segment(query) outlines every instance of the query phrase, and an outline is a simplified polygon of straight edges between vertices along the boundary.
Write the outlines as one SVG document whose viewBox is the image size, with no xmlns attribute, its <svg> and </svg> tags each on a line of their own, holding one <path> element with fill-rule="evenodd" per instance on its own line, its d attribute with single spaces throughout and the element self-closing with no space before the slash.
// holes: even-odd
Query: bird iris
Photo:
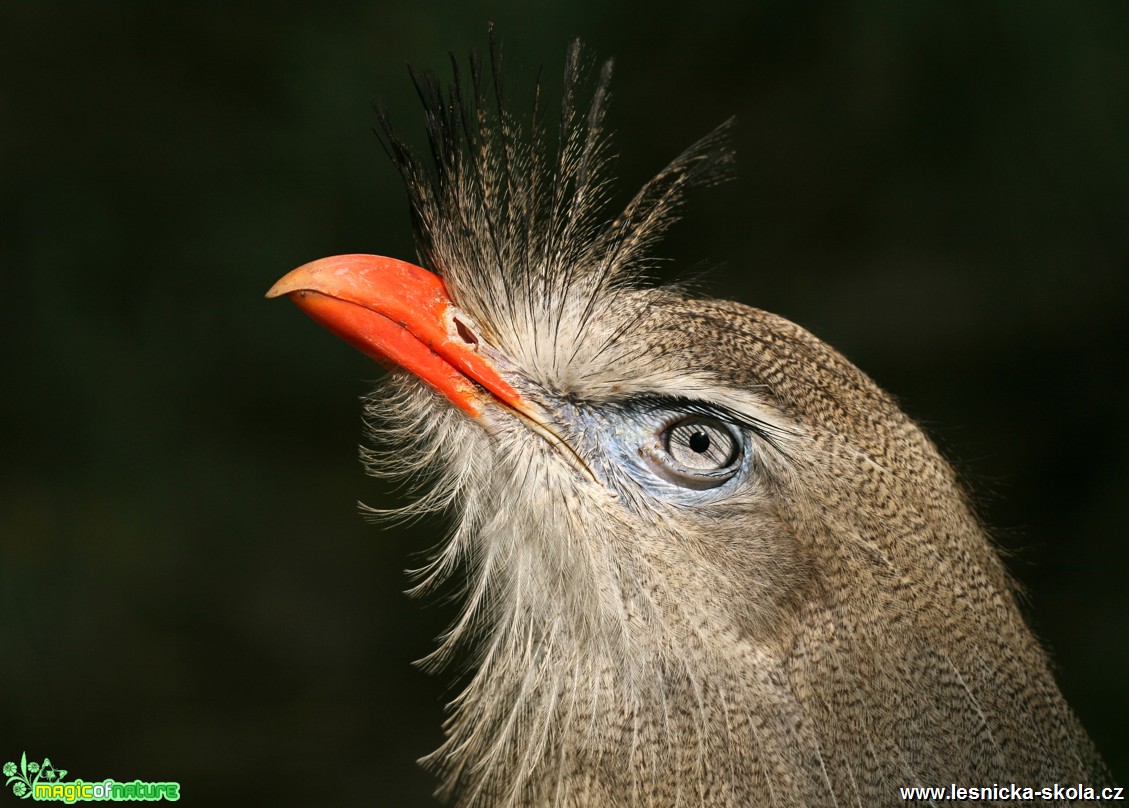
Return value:
<svg viewBox="0 0 1129 808">
<path fill-rule="evenodd" d="M 663 448 L 678 463 L 690 469 L 706 471 L 712 471 L 726 468 L 732 464 L 738 449 L 737 441 L 725 426 L 715 420 L 694 416 L 673 424 L 663 434 Z"/>
<path fill-rule="evenodd" d="M 731 479 L 739 468 L 741 456 L 741 441 L 726 424 L 714 418 L 692 414 L 666 426 L 659 435 L 658 445 L 650 451 L 651 468 L 669 482 L 686 488 L 701 489 L 717 487 Z"/>
</svg>

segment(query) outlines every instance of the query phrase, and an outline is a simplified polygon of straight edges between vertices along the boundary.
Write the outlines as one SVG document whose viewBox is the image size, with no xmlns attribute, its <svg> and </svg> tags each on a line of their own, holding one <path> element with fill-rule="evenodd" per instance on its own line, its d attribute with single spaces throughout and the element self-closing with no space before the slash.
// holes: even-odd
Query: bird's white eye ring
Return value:
<svg viewBox="0 0 1129 808">
<path fill-rule="evenodd" d="M 707 489 L 722 485 L 734 476 L 739 468 L 742 455 L 742 443 L 729 426 L 715 418 L 693 415 L 668 424 L 658 435 L 656 443 L 645 452 L 650 466 L 660 477 L 679 486 L 695 489 Z"/>
</svg>

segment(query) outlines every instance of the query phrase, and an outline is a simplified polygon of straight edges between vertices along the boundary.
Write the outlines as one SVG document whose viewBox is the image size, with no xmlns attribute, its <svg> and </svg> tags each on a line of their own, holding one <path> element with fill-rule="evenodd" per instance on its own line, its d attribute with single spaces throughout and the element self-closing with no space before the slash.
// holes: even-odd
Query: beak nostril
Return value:
<svg viewBox="0 0 1129 808">
<path fill-rule="evenodd" d="M 479 342 L 477 335 L 464 323 L 456 317 L 453 320 L 458 334 L 461 339 L 473 348 L 477 349 Z"/>
</svg>

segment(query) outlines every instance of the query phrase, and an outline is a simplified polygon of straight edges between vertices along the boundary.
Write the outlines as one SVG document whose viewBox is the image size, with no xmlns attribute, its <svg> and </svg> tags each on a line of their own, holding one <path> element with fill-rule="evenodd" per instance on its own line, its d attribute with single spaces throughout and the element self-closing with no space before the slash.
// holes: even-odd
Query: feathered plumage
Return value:
<svg viewBox="0 0 1129 808">
<path fill-rule="evenodd" d="M 386 145 L 406 183 L 421 262 L 445 281 L 467 343 L 546 418 L 544 435 L 502 405 L 471 418 L 410 375 L 398 374 L 366 403 L 373 447 L 365 458 L 374 475 L 409 475 L 429 488 L 406 514 L 449 508 L 456 517 L 452 536 L 422 575 L 421 588 L 452 575 L 465 576 L 465 609 L 431 659 L 439 665 L 459 642 L 473 647 L 476 673 L 451 708 L 446 744 L 427 760 L 460 806 L 788 806 L 901 804 L 898 786 L 1109 784 L 1102 763 L 1056 687 L 1044 654 L 1022 620 L 1006 570 L 969 506 L 953 471 L 926 437 L 871 380 L 830 347 L 783 318 L 732 302 L 694 298 L 680 288 L 641 286 L 651 247 L 676 216 L 686 188 L 722 179 L 733 165 L 724 124 L 670 164 L 614 219 L 605 215 L 608 150 L 604 123 L 612 63 L 603 64 L 584 112 L 581 48 L 568 50 L 559 131 L 550 138 L 537 91 L 531 120 L 518 122 L 504 104 L 499 49 L 492 40 L 489 72 L 476 58 L 446 93 L 431 75 L 415 78 L 426 116 L 430 154 L 420 158 L 381 117 Z"/>
</svg>

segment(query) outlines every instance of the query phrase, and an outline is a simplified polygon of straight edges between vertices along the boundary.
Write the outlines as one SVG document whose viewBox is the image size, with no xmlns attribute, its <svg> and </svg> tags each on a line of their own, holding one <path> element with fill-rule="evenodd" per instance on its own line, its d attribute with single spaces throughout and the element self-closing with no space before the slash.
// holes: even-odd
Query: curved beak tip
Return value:
<svg viewBox="0 0 1129 808">
<path fill-rule="evenodd" d="M 272 299 L 293 293 L 304 288 L 300 282 L 300 278 L 296 277 L 303 268 L 298 268 L 288 273 L 278 280 L 265 294 L 265 299 Z"/>
</svg>

